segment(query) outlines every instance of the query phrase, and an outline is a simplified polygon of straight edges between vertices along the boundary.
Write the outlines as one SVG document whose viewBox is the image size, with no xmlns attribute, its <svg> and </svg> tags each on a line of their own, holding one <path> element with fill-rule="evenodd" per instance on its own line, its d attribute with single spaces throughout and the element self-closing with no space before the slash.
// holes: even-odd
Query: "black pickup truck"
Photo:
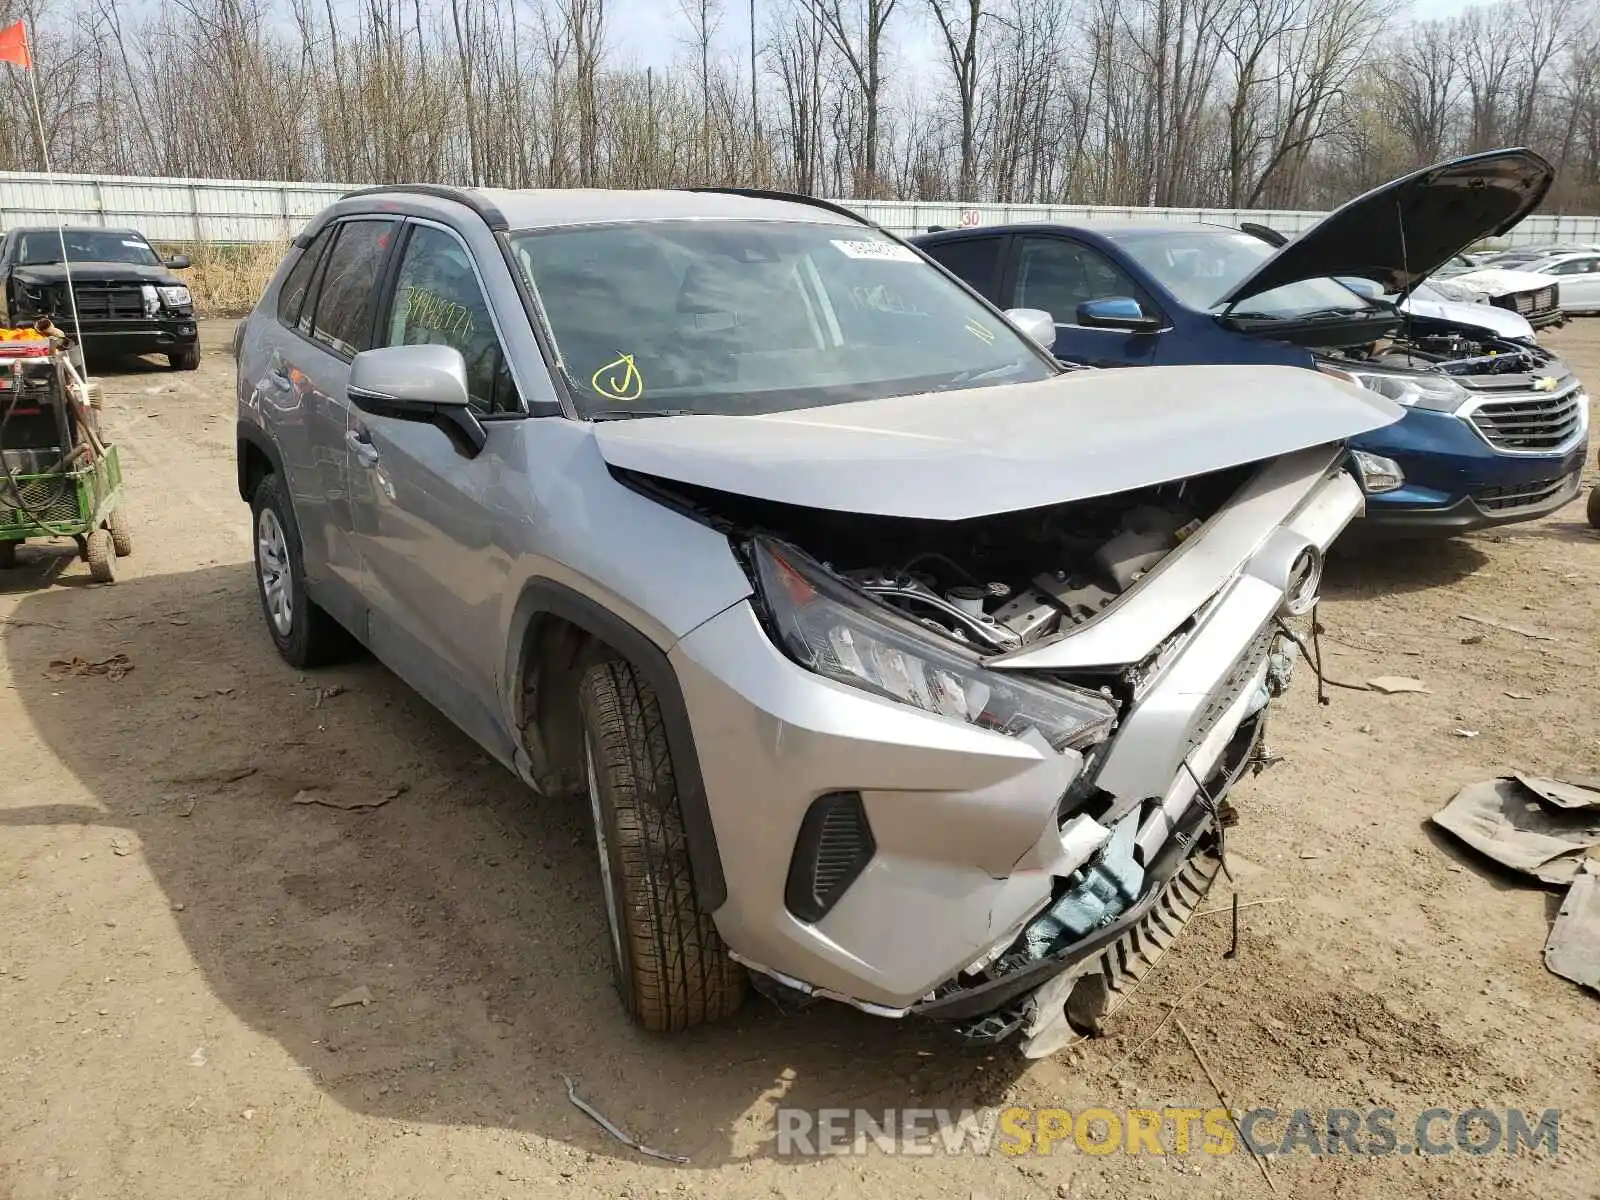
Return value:
<svg viewBox="0 0 1600 1200">
<path fill-rule="evenodd" d="M 195 370 L 201 361 L 190 290 L 172 273 L 190 265 L 186 256 L 163 260 L 140 233 L 130 229 L 17 227 L 0 237 L 0 320 L 15 327 L 48 315 L 60 329 L 75 337 L 89 356 L 164 354 L 174 369 Z M 76 303 L 76 319 L 67 292 L 67 266 Z"/>
</svg>

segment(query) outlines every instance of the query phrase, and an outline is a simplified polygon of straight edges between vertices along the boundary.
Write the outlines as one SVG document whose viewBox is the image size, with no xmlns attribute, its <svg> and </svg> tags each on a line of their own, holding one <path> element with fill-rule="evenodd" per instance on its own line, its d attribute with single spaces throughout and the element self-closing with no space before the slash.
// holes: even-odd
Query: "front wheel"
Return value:
<svg viewBox="0 0 1600 1200">
<path fill-rule="evenodd" d="M 742 1002 L 747 982 L 744 970 L 733 960 L 696 895 L 681 811 L 659 703 L 652 689 L 627 662 L 615 661 L 593 666 L 579 686 L 588 792 L 598 853 L 613 976 L 625 1009 L 645 1029 L 677 1032 L 731 1015 Z"/>
<path fill-rule="evenodd" d="M 268 629 L 278 651 L 289 664 L 301 670 L 343 658 L 350 648 L 349 634 L 307 596 L 301 545 L 290 507 L 277 474 L 267 474 L 257 486 L 252 505 L 255 539 L 255 560 L 259 594 Z"/>
<path fill-rule="evenodd" d="M 1587 519 L 1592 526 L 1600 530 L 1600 482 L 1592 486 L 1587 505 Z"/>
<path fill-rule="evenodd" d="M 179 351 L 167 354 L 169 365 L 173 370 L 192 371 L 199 369 L 201 358 L 200 350 L 197 345 L 183 348 Z"/>
</svg>

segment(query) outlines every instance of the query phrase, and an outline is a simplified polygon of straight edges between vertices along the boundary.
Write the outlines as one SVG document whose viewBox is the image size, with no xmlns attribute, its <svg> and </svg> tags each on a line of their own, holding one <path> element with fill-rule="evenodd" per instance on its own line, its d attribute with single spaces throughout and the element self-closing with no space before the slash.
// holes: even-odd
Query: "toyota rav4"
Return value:
<svg viewBox="0 0 1600 1200">
<path fill-rule="evenodd" d="M 467 191 L 414 187 L 353 192 L 310 222 L 238 335 L 238 488 L 253 510 L 257 576 L 268 632 L 289 663 L 308 667 L 359 641 L 542 796 L 588 798 L 614 978 L 627 1011 L 649 1028 L 681 1029 L 731 1012 L 750 982 L 777 995 L 842 1000 L 876 1015 L 942 1018 L 978 1042 L 1021 1033 L 1033 1055 L 1098 1022 L 1178 932 L 1217 872 L 1229 785 L 1259 757 L 1268 705 L 1289 679 L 1292 621 L 1316 604 L 1323 551 L 1364 505 L 1345 441 L 1397 418 L 1389 401 L 1338 379 L 1285 367 L 1189 367 L 1113 373 L 1059 367 L 1040 343 L 1048 313 L 1001 313 L 918 251 L 840 208 L 795 197 L 729 192 Z"/>
</svg>

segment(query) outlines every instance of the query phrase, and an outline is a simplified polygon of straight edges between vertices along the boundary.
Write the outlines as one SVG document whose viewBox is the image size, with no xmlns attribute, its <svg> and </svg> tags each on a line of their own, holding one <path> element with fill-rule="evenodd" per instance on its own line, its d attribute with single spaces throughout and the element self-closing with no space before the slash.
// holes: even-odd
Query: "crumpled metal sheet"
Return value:
<svg viewBox="0 0 1600 1200">
<path fill-rule="evenodd" d="M 1586 856 L 1600 854 L 1600 809 L 1553 808 L 1514 776 L 1475 783 L 1461 790 L 1447 807 L 1433 815 L 1432 821 L 1488 857 L 1508 867 L 1554 885 L 1569 885 L 1580 875 Z"/>
<path fill-rule="evenodd" d="M 1547 968 L 1554 973 L 1596 991 L 1600 991 L 1600 875 L 1586 870 L 1572 883 L 1553 925 L 1544 952 Z"/>
<path fill-rule="evenodd" d="M 1600 808 L 1600 790 L 1595 790 L 1600 783 L 1591 776 L 1578 776 L 1571 779 L 1538 777 L 1517 773 L 1515 778 L 1551 804 L 1564 809 Z"/>
</svg>

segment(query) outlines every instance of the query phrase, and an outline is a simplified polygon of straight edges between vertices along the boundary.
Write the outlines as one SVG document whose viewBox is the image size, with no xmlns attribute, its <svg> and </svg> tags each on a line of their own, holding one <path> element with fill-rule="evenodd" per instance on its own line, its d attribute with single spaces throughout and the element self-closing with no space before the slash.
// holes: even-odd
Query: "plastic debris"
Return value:
<svg viewBox="0 0 1600 1200">
<path fill-rule="evenodd" d="M 400 793 L 394 789 L 376 796 L 331 796 L 315 789 L 302 789 L 295 794 L 291 803 L 302 805 L 314 804 L 342 810 L 350 810 L 381 807 Z"/>
<path fill-rule="evenodd" d="M 1416 693 L 1429 693 L 1430 689 L 1421 681 L 1412 677 L 1390 676 L 1382 676 L 1367 680 L 1367 688 L 1385 694 Z"/>
<path fill-rule="evenodd" d="M 1584 857 L 1600 844 L 1600 809 L 1570 809 L 1553 806 L 1513 776 L 1475 783 L 1461 790 L 1445 808 L 1430 819 L 1476 850 L 1507 867 L 1553 885 L 1569 885 L 1583 869 Z"/>
<path fill-rule="evenodd" d="M 1600 875 L 1586 871 L 1574 881 L 1565 898 L 1550 932 L 1544 951 L 1545 962 L 1550 971 L 1590 989 L 1600 992 Z"/>
<path fill-rule="evenodd" d="M 374 1001 L 371 991 L 366 985 L 360 985 L 343 993 L 330 1002 L 329 1009 L 336 1009 L 355 1006 L 367 1007 L 373 1005 Z"/>
<path fill-rule="evenodd" d="M 1485 616 L 1462 613 L 1460 619 L 1517 634 L 1533 640 L 1548 641 L 1559 640 L 1556 636 L 1534 628 Z"/>
<path fill-rule="evenodd" d="M 562 1076 L 566 1086 L 569 1101 L 607 1131 L 612 1137 L 646 1156 L 681 1165 L 687 1165 L 691 1161 L 688 1157 L 655 1150 L 641 1143 L 609 1120 L 594 1107 L 577 1095 L 574 1084 L 570 1077 Z"/>
<path fill-rule="evenodd" d="M 1517 773 L 1514 777 L 1526 787 L 1538 794 L 1546 802 L 1563 809 L 1600 809 L 1600 780 L 1593 777 L 1540 777 Z M 1593 781 L 1587 784 L 1579 781 L 1585 778 Z"/>
</svg>

